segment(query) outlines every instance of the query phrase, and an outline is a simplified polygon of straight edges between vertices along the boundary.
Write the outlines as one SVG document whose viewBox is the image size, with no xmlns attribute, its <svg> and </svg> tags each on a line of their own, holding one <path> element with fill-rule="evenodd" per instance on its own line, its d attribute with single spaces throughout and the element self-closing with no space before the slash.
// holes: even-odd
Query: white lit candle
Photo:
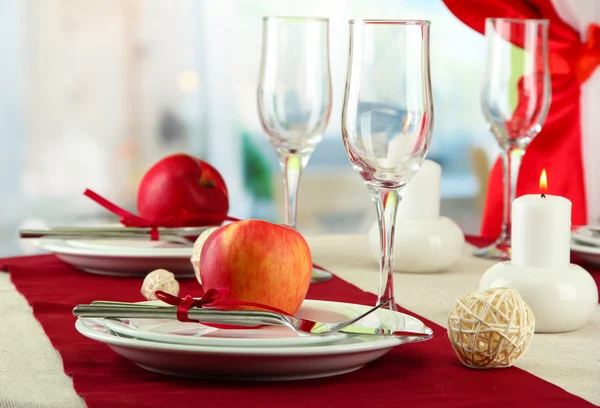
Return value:
<svg viewBox="0 0 600 408">
<path fill-rule="evenodd" d="M 511 261 L 513 265 L 525 267 L 544 268 L 561 268 L 568 267 L 570 263 L 571 209 L 572 204 L 569 200 L 563 197 L 544 194 L 547 190 L 546 172 L 544 170 L 540 179 L 540 186 L 541 194 L 526 195 L 515 199 L 512 205 L 512 238 Z"/>
<path fill-rule="evenodd" d="M 404 192 L 403 197 L 399 205 L 397 220 L 428 220 L 440 218 L 440 206 L 441 180 L 442 170 L 440 165 L 430 160 L 425 160 L 418 171 L 413 178 L 408 184 Z"/>
</svg>

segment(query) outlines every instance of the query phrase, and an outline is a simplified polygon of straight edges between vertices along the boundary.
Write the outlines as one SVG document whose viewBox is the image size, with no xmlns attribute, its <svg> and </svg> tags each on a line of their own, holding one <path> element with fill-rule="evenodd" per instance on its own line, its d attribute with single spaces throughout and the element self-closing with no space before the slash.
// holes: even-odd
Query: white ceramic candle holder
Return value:
<svg viewBox="0 0 600 408">
<path fill-rule="evenodd" d="M 512 204 L 511 261 L 499 263 L 493 266 L 483 275 L 479 286 L 480 290 L 502 287 L 508 287 L 516 289 L 535 315 L 535 332 L 542 333 L 567 332 L 579 329 L 586 323 L 598 305 L 598 290 L 595 281 L 587 271 L 576 265 L 570 264 L 571 210 L 571 202 L 563 197 L 544 194 L 530 194 L 515 199 Z M 540 179 L 540 187 L 543 192 L 547 181 L 544 170 Z"/>
<path fill-rule="evenodd" d="M 435 219 L 401 220 L 396 223 L 396 227 L 394 251 L 394 266 L 396 272 L 421 273 L 438 273 L 446 270 L 456 263 L 461 256 L 464 244 L 464 234 L 454 221 L 446 217 L 441 216 Z M 378 224 L 374 224 L 369 233 L 369 246 L 374 259 L 380 261 L 380 241 Z"/>
<path fill-rule="evenodd" d="M 531 309 L 535 317 L 535 333 L 547 333 L 566 332 L 579 329 L 588 321 L 598 304 L 598 290 L 595 281 L 587 271 L 579 266 L 572 264 L 562 267 L 534 267 L 518 266 L 509 261 L 496 264 L 486 271 L 479 284 L 479 291 L 491 288 L 508 287 L 516 289 Z"/>
<path fill-rule="evenodd" d="M 399 205 L 395 231 L 394 260 L 394 268 L 396 272 L 421 273 L 436 273 L 445 271 L 458 261 L 462 253 L 464 242 L 464 235 L 458 225 L 448 218 L 440 216 L 440 201 L 442 169 L 440 165 L 430 160 L 425 160 L 422 164 L 420 169 L 407 186 Z M 368 235 L 370 249 L 375 261 L 379 262 L 381 254 L 379 227 L 375 222 Z"/>
</svg>

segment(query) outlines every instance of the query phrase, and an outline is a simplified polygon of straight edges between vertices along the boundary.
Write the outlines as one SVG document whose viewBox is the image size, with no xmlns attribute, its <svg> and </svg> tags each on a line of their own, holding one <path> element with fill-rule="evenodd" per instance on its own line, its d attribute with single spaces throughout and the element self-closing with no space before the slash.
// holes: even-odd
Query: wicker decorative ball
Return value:
<svg viewBox="0 0 600 408">
<path fill-rule="evenodd" d="M 204 244 L 210 235 L 220 227 L 212 227 L 202 232 L 196 240 L 193 247 L 193 253 L 190 261 L 192 264 L 197 280 L 201 283 L 199 268 L 200 256 L 202 248 Z"/>
<path fill-rule="evenodd" d="M 156 300 L 155 291 L 160 290 L 175 296 L 179 294 L 180 287 L 178 282 L 175 278 L 174 274 L 164 269 L 159 269 L 149 273 L 145 278 L 142 285 L 141 292 L 144 297 L 149 300 Z"/>
<path fill-rule="evenodd" d="M 470 293 L 460 298 L 448 316 L 448 335 L 455 353 L 461 363 L 468 367 L 480 369 L 511 367 L 526 350 L 531 342 L 534 331 L 535 321 L 533 313 L 515 289 L 509 288 L 494 288 L 488 290 Z"/>
</svg>

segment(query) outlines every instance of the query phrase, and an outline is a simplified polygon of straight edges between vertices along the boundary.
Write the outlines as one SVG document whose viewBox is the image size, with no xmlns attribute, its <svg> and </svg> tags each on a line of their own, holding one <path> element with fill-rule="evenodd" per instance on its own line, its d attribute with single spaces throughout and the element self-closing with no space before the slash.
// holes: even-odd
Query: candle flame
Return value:
<svg viewBox="0 0 600 408">
<path fill-rule="evenodd" d="M 402 132 L 406 132 L 410 126 L 412 121 L 412 118 L 413 116 L 411 112 L 408 112 L 406 118 L 402 131 Z"/>
<path fill-rule="evenodd" d="M 540 189 L 542 193 L 547 193 L 548 191 L 548 187 L 547 174 L 545 169 L 543 169 L 541 173 L 539 185 Z"/>
</svg>

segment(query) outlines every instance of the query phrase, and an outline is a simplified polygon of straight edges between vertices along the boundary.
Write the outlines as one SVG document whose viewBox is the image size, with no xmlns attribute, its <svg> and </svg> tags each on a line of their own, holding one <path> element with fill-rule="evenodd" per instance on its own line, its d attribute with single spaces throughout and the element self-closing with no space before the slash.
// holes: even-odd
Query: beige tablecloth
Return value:
<svg viewBox="0 0 600 408">
<path fill-rule="evenodd" d="M 60 357 L 50 344 L 39 323 L 34 319 L 30 307 L 10 282 L 8 274 L 0 272 L 0 407 L 58 407 L 63 408 L 84 406 L 83 400 L 76 395 L 73 389 L 71 379 L 63 373 Z M 591 321 L 580 331 L 562 334 L 536 334 L 530 348 L 517 364 L 521 368 L 534 374 L 600 406 L 600 305 Z M 457 298 L 466 293 L 476 290 L 479 279 L 492 262 L 470 257 L 472 248 L 466 244 L 463 256 L 458 264 L 445 273 L 432 275 L 396 274 L 395 279 L 396 297 L 403 306 L 445 327 L 447 315 Z M 366 236 L 322 236 L 308 239 L 312 249 L 315 262 L 329 268 L 342 278 L 367 291 L 376 292 L 378 283 L 378 266 L 368 253 Z"/>
</svg>

